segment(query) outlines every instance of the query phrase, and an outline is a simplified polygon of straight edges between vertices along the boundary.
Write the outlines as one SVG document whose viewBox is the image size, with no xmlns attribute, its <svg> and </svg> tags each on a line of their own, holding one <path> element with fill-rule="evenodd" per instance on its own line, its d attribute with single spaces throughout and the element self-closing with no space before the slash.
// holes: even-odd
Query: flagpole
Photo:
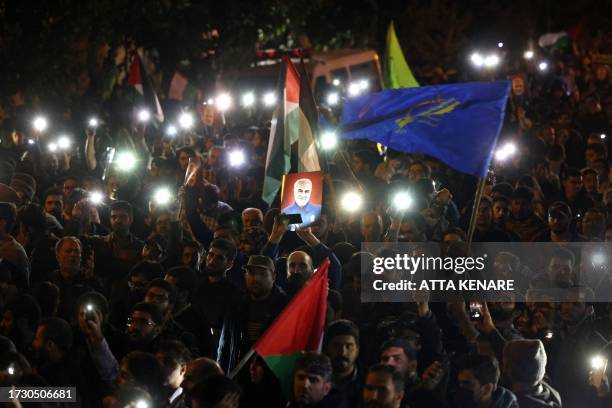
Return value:
<svg viewBox="0 0 612 408">
<path fill-rule="evenodd" d="M 346 158 L 344 154 L 344 150 L 340 149 L 339 149 L 338 153 L 339 153 L 341 157 L 349 171 L 349 172 L 352 177 L 354 181 L 358 186 L 361 191 L 364 192 L 365 190 L 362 184 L 358 179 L 353 170 L 350 164 Z"/>
<path fill-rule="evenodd" d="M 228 378 L 233 379 L 250 359 L 255 353 L 255 351 L 252 347 L 247 354 L 243 357 L 235 368 L 229 373 Z"/>
<path fill-rule="evenodd" d="M 469 226 L 468 231 L 468 244 L 472 244 L 473 235 L 475 230 L 477 215 L 480 204 L 484 191 L 486 183 L 486 177 L 479 177 L 477 190 L 476 190 L 474 202 Z"/>
</svg>

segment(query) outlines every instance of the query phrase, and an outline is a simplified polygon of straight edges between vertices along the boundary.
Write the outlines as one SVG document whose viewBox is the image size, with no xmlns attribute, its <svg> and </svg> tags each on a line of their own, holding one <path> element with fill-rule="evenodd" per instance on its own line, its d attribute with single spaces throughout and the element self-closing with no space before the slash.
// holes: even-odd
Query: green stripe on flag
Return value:
<svg viewBox="0 0 612 408">
<path fill-rule="evenodd" d="M 289 399 L 292 394 L 292 383 L 296 360 L 304 353 L 300 352 L 296 352 L 296 353 L 284 355 L 273 355 L 262 357 L 270 369 L 275 375 L 279 381 L 282 389 L 286 397 Z"/>
</svg>

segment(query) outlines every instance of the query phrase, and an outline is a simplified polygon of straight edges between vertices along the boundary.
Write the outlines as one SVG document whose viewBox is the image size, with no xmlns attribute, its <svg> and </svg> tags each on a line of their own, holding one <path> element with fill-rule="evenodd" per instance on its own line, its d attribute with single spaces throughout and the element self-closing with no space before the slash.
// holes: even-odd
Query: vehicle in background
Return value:
<svg viewBox="0 0 612 408">
<path fill-rule="evenodd" d="M 288 55 L 296 65 L 300 63 L 300 54 L 304 59 L 306 70 L 309 76 L 313 92 L 318 103 L 326 103 L 332 93 L 352 96 L 367 92 L 376 92 L 382 89 L 382 74 L 379 57 L 376 51 L 370 50 L 341 49 L 328 51 L 305 51 L 296 50 L 288 52 L 282 52 L 274 50 L 258 51 L 257 60 L 247 69 L 227 73 L 221 82 L 235 94 L 240 94 L 246 92 L 252 92 L 259 98 L 263 98 L 266 93 L 275 92 L 279 75 L 280 63 L 283 55 Z"/>
</svg>

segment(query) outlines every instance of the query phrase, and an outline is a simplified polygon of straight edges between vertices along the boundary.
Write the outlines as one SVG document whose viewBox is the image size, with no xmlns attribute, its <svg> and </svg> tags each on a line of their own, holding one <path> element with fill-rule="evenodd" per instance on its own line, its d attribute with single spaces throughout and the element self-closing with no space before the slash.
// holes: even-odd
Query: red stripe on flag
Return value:
<svg viewBox="0 0 612 408">
<path fill-rule="evenodd" d="M 300 98 L 300 77 L 295 67 L 289 58 L 283 57 L 284 61 L 286 62 L 287 70 L 287 74 L 285 83 L 286 91 L 286 102 L 290 102 L 292 103 L 299 104 Z"/>
<path fill-rule="evenodd" d="M 258 340 L 253 347 L 257 353 L 263 357 L 275 355 L 285 355 L 308 350 L 318 350 L 323 333 L 326 314 L 329 259 L 326 258 L 305 286 L 299 291 L 267 330 Z"/>
<path fill-rule="evenodd" d="M 141 63 L 139 55 L 135 52 L 131 66 L 130 67 L 128 79 L 128 84 L 132 86 L 138 85 L 143 83 L 141 75 Z"/>
<path fill-rule="evenodd" d="M 168 98 L 171 99 L 179 100 L 179 101 L 183 100 L 183 95 L 186 87 L 188 83 L 188 78 L 177 70 L 174 75 L 171 81 L 170 85 Z"/>
</svg>

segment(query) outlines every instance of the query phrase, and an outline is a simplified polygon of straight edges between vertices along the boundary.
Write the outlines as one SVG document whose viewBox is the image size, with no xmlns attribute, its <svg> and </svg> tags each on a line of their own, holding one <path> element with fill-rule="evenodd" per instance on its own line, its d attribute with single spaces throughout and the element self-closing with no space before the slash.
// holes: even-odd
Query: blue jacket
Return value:
<svg viewBox="0 0 612 408">
<path fill-rule="evenodd" d="M 299 225 L 304 227 L 311 224 L 320 216 L 321 212 L 321 206 L 313 204 L 309 202 L 303 207 L 299 207 L 295 201 L 292 205 L 282 210 L 282 214 L 300 214 L 303 222 Z"/>
</svg>

